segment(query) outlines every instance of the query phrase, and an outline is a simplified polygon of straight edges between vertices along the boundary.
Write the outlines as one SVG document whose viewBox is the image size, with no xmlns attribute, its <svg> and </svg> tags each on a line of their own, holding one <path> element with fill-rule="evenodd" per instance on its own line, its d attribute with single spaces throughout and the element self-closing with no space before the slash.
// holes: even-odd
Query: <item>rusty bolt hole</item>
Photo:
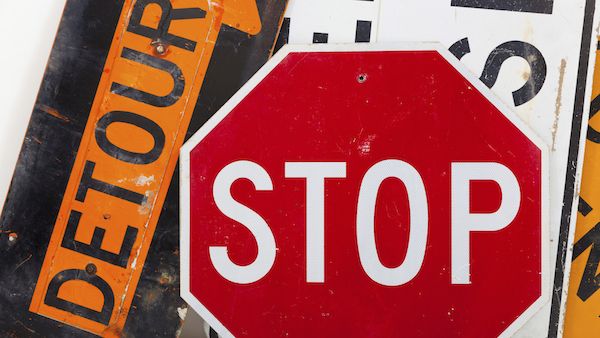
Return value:
<svg viewBox="0 0 600 338">
<path fill-rule="evenodd" d="M 156 45 L 155 49 L 157 53 L 162 55 L 163 54 L 166 52 L 166 47 L 164 45 L 160 44 Z"/>
<path fill-rule="evenodd" d="M 13 242 L 17 240 L 18 236 L 16 233 L 12 232 L 8 234 L 8 240 L 11 242 Z"/>
<path fill-rule="evenodd" d="M 91 263 L 90 263 L 86 265 L 85 270 L 89 275 L 95 275 L 97 272 L 97 268 L 95 264 Z"/>
<path fill-rule="evenodd" d="M 159 55 L 163 55 L 166 54 L 168 47 L 167 45 L 160 41 L 154 41 L 150 44 L 154 47 L 154 52 Z"/>
<path fill-rule="evenodd" d="M 367 75 L 365 74 L 360 74 L 359 76 L 358 74 L 357 81 L 360 83 L 364 83 L 367 79 Z"/>
<path fill-rule="evenodd" d="M 106 220 L 110 219 L 111 217 L 111 215 L 109 214 L 103 214 L 103 219 Z"/>
</svg>

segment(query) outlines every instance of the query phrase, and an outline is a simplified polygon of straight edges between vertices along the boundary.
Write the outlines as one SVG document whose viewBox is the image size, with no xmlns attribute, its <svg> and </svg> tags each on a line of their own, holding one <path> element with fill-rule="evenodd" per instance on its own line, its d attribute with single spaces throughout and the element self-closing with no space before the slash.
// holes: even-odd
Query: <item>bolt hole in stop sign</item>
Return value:
<svg viewBox="0 0 600 338">
<path fill-rule="evenodd" d="M 263 68 L 182 148 L 182 297 L 224 337 L 482 337 L 513 336 L 549 300 L 547 204 L 547 147 L 446 50 L 437 44 L 286 46 Z"/>
</svg>

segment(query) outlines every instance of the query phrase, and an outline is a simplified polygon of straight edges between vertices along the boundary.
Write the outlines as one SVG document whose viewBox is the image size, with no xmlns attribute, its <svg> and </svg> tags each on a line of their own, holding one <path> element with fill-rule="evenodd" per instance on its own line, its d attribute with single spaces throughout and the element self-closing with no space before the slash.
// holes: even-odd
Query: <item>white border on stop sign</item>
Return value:
<svg viewBox="0 0 600 338">
<path fill-rule="evenodd" d="M 541 240 L 542 254 L 542 295 L 525 311 L 502 333 L 499 337 L 511 337 L 550 300 L 551 288 L 550 280 L 549 227 L 549 198 L 548 194 L 549 182 L 549 154 L 548 145 L 523 121 L 451 53 L 441 44 L 434 42 L 405 42 L 403 43 L 375 43 L 286 45 L 277 53 L 212 117 L 182 146 L 180 153 L 180 254 L 181 297 L 220 335 L 224 337 L 235 337 L 190 291 L 190 219 L 190 193 L 189 189 L 190 171 L 190 152 L 276 67 L 291 53 L 298 52 L 333 52 L 388 51 L 436 51 L 464 77 L 510 121 L 541 150 L 542 158 L 542 202 L 542 236 Z"/>
</svg>

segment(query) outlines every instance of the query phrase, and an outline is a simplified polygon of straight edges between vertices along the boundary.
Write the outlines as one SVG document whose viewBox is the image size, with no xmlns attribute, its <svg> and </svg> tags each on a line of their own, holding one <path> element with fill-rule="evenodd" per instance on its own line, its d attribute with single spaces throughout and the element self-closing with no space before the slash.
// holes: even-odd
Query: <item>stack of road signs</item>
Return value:
<svg viewBox="0 0 600 338">
<path fill-rule="evenodd" d="M 179 149 L 185 138 L 199 128 L 271 55 L 285 6 L 283 0 L 257 0 L 221 1 L 191 0 L 176 1 L 160 0 L 90 1 L 68 0 L 1 218 L 3 260 L 0 279 L 0 335 L 24 337 L 36 334 L 56 336 L 110 336 L 175 336 L 180 330 L 187 304 L 179 298 L 178 189 L 176 170 Z"/>
<path fill-rule="evenodd" d="M 587 119 L 599 110 L 592 84 L 600 9 L 596 0 L 400 0 L 289 0 L 259 0 L 68 0 L 0 221 L 0 336 L 177 336 L 189 302 L 212 327 L 209 335 L 260 337 L 345 336 L 455 336 L 586 337 L 597 326 L 598 314 L 591 310 L 598 295 L 595 169 L 595 146 L 600 140 L 593 121 L 587 129 Z M 578 196 L 586 133 L 588 147 L 581 203 Z M 182 152 L 181 187 L 178 170 L 179 148 L 190 137 Z M 281 51 L 261 69 L 275 50 Z M 579 205 L 579 228 L 574 229 Z"/>
</svg>

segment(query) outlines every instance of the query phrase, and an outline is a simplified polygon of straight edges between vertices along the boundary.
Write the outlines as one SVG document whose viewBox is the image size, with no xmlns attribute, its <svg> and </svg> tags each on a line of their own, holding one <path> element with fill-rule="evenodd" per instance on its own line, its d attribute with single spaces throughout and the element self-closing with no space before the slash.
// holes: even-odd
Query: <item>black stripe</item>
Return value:
<svg viewBox="0 0 600 338">
<path fill-rule="evenodd" d="M 587 216 L 593 209 L 581 196 L 579 199 L 578 212 L 580 212 L 583 216 Z"/>
<path fill-rule="evenodd" d="M 291 19 L 289 18 L 284 18 L 282 23 L 281 26 L 277 40 L 275 45 L 274 52 L 275 53 L 281 49 L 284 45 L 288 43 L 289 39 L 289 34 Z"/>
<path fill-rule="evenodd" d="M 524 12 L 544 14 L 552 14 L 554 0 L 505 0 L 501 1 L 497 0 L 452 0 L 451 6 L 473 8 L 497 10 L 503 10 L 517 12 Z"/>
<path fill-rule="evenodd" d="M 323 33 L 315 32 L 313 35 L 313 43 L 327 43 L 328 41 L 328 35 L 327 33 Z"/>
<path fill-rule="evenodd" d="M 370 42 L 371 36 L 371 28 L 372 24 L 371 21 L 368 21 L 358 20 L 356 24 L 355 38 L 355 42 L 359 43 L 360 42 Z"/>
<path fill-rule="evenodd" d="M 449 51 L 457 58 L 460 60 L 467 54 L 471 52 L 468 37 L 467 39 L 466 37 L 462 39 L 457 41 L 452 45 L 449 47 Z"/>
</svg>

